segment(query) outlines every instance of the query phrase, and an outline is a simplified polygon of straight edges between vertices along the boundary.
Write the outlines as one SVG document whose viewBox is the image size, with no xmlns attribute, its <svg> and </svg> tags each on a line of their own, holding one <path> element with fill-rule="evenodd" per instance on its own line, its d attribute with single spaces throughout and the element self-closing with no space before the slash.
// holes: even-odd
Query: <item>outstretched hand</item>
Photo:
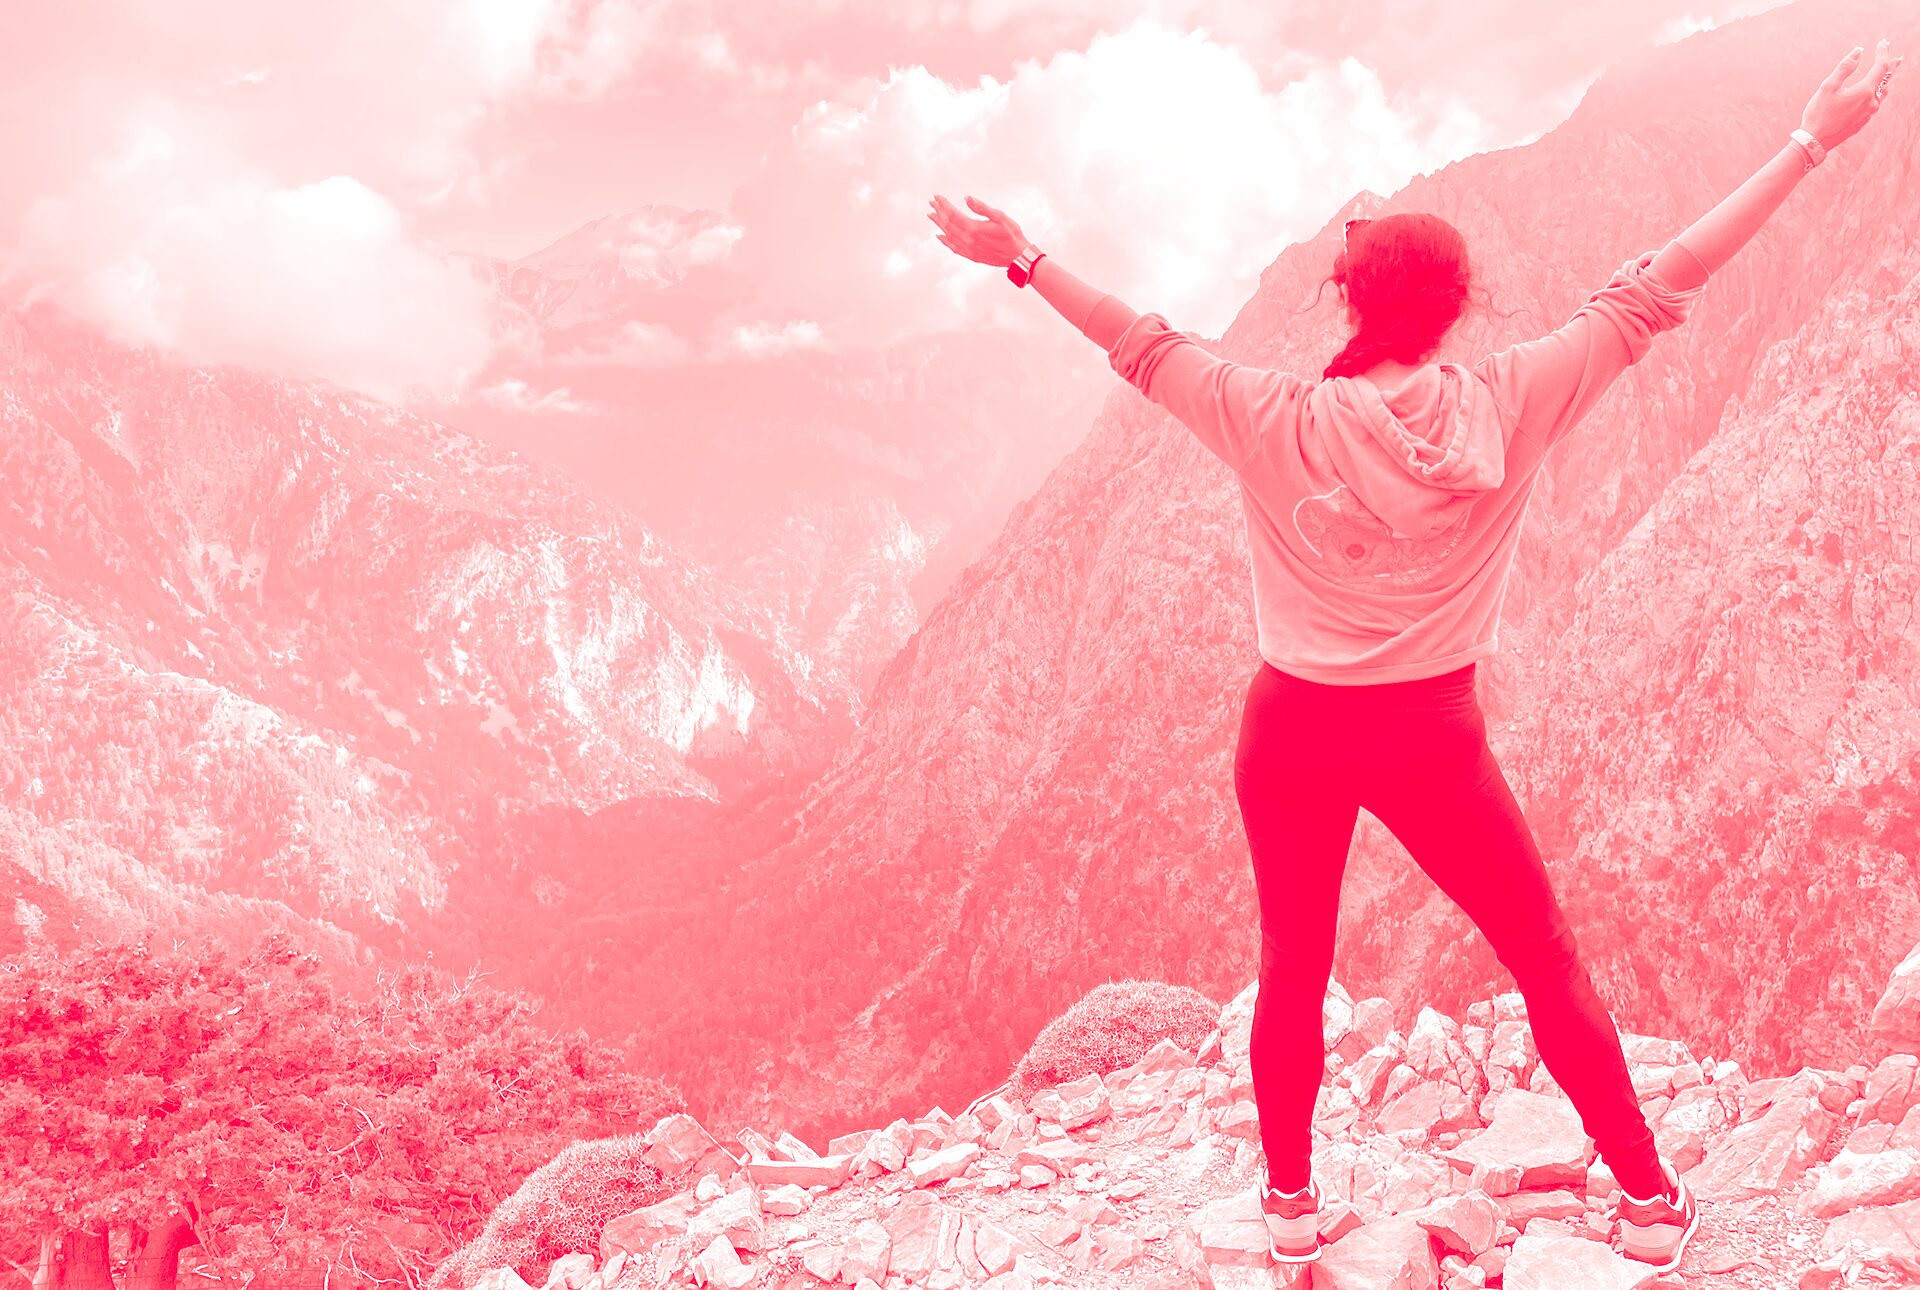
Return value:
<svg viewBox="0 0 1920 1290">
<path fill-rule="evenodd" d="M 1858 69 L 1865 49 L 1861 46 L 1848 53 L 1820 84 L 1803 112 L 1801 127 L 1809 131 L 1825 148 L 1833 149 L 1859 131 L 1881 106 L 1894 72 L 1903 63 L 1904 55 L 1890 56 L 1889 41 L 1882 38 L 1875 47 L 1873 60 L 1859 80 L 1849 80 Z"/>
<path fill-rule="evenodd" d="M 967 204 L 984 218 L 972 219 L 944 198 L 937 195 L 931 199 L 928 217 L 941 229 L 936 239 L 962 257 L 997 268 L 1008 267 L 1028 242 L 1018 225 L 1003 212 L 970 196 L 966 198 Z"/>
</svg>

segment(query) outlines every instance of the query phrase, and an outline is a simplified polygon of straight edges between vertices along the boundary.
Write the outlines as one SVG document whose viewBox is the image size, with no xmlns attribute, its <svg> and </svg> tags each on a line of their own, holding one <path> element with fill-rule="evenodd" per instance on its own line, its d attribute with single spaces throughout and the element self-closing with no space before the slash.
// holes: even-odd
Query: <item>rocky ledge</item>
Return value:
<svg viewBox="0 0 1920 1290">
<path fill-rule="evenodd" d="M 1661 1275 L 1620 1255 L 1609 1214 L 1619 1188 L 1534 1048 L 1522 996 L 1506 993 L 1470 1006 L 1464 1023 L 1424 1007 L 1403 1033 L 1382 998 L 1353 999 L 1334 981 L 1324 1002 L 1329 1078 L 1316 1108 L 1314 1171 L 1326 1195 L 1320 1262 L 1296 1268 L 1271 1264 L 1257 1207 L 1264 1166 L 1247 1051 L 1255 986 L 1236 996 L 1197 1053 L 1163 1040 L 1130 1066 L 1013 1098 L 1003 1086 L 955 1117 L 942 1110 L 834 1139 L 821 1154 L 788 1133 L 772 1139 L 749 1129 L 722 1143 L 686 1114 L 663 1118 L 647 1136 L 647 1160 L 685 1190 L 607 1223 L 598 1248 L 554 1259 L 544 1290 L 652 1290 L 672 1286 L 965 1290 L 1035 1290 L 1046 1285 L 1141 1290 L 1456 1290 L 1494 1286 L 1515 1290 L 1712 1290 L 1920 1285 L 1920 948 L 1896 972 L 1875 1013 L 1875 1032 L 1891 1049 L 1875 1063 L 1749 1080 L 1736 1062 L 1695 1055 L 1677 1041 L 1621 1031 L 1632 1077 L 1661 1150 L 1683 1171 L 1701 1204 L 1702 1224 L 1677 1271 Z M 473 1290 L 530 1290 L 511 1269 L 494 1268 Z"/>
</svg>

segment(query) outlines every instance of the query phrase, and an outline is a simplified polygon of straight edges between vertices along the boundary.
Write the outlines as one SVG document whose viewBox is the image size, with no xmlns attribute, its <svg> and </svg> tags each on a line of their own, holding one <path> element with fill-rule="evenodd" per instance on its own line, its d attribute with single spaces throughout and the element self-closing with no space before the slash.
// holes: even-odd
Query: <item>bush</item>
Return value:
<svg viewBox="0 0 1920 1290">
<path fill-rule="evenodd" d="M 675 1191 L 642 1157 L 647 1147 L 643 1136 L 636 1134 L 575 1142 L 531 1174 L 491 1213 L 481 1233 L 437 1268 L 429 1284 L 437 1290 L 463 1290 L 494 1267 L 509 1266 L 533 1287 L 543 1286 L 552 1260 L 569 1253 L 590 1253 L 597 1259 L 602 1228 L 612 1219 L 661 1199 Z"/>
<path fill-rule="evenodd" d="M 1219 1023 L 1221 1006 L 1194 989 L 1150 981 L 1126 980 L 1099 985 L 1041 1031 L 1014 1070 L 1008 1093 L 1021 1100 L 1041 1088 L 1059 1085 L 1093 1072 L 1102 1075 L 1134 1063 L 1164 1037 L 1192 1052 Z"/>
</svg>

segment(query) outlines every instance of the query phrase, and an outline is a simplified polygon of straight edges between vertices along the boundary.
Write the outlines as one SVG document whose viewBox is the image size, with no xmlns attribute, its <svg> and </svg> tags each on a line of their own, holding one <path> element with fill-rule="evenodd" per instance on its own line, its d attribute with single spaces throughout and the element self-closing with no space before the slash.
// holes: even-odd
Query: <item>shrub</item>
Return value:
<svg viewBox="0 0 1920 1290">
<path fill-rule="evenodd" d="M 1193 1052 L 1219 1023 L 1221 1006 L 1194 989 L 1159 982 L 1132 980 L 1101 983 L 1041 1031 L 1015 1069 L 1008 1091 L 1016 1098 L 1093 1073 L 1104 1075 L 1135 1062 L 1164 1037 Z"/>
<path fill-rule="evenodd" d="M 470 1286 L 492 1267 L 509 1266 L 532 1286 L 543 1286 L 552 1260 L 578 1251 L 598 1256 L 601 1231 L 610 1220 L 661 1199 L 675 1190 L 642 1157 L 647 1147 L 643 1136 L 635 1134 L 575 1142 L 528 1176 L 491 1214 L 481 1232 L 437 1269 L 429 1285 L 453 1290 Z"/>
</svg>

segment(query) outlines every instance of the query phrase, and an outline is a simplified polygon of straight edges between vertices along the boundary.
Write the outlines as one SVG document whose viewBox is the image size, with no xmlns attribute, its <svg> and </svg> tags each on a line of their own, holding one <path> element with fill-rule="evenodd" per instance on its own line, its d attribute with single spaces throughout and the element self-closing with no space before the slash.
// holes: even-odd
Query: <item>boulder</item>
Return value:
<svg viewBox="0 0 1920 1290">
<path fill-rule="evenodd" d="M 852 1284 L 866 1278 L 878 1282 L 886 1278 L 890 1269 L 891 1238 L 887 1229 L 875 1220 L 869 1219 L 857 1224 L 842 1246 L 840 1280 Z"/>
<path fill-rule="evenodd" d="M 1920 1258 L 1920 1200 L 1912 1200 L 1890 1205 L 1865 1207 L 1842 1214 L 1832 1220 L 1820 1237 L 1817 1250 L 1822 1257 L 1846 1250 L 1849 1243 L 1856 1243 L 1859 1250 L 1886 1248 L 1909 1258 Z"/>
<path fill-rule="evenodd" d="M 1421 1208 L 1406 1212 L 1405 1216 L 1416 1222 L 1447 1249 L 1470 1259 L 1493 1245 L 1501 1218 L 1499 1208 L 1485 1192 L 1475 1189 L 1464 1193 L 1440 1198 Z"/>
<path fill-rule="evenodd" d="M 1566 1290 L 1574 1286 L 1586 1290 L 1640 1290 L 1654 1286 L 1659 1275 L 1645 1263 L 1626 1258 L 1598 1241 L 1572 1236 L 1536 1236 L 1524 1234 L 1516 1240 L 1503 1268 L 1503 1290 Z"/>
<path fill-rule="evenodd" d="M 881 1222 L 891 1240 L 890 1269 L 907 1277 L 923 1279 L 937 1270 L 957 1268 L 956 1250 L 961 1218 L 960 1211 L 942 1203 L 929 1192 L 911 1192 Z"/>
<path fill-rule="evenodd" d="M 647 1149 L 641 1158 L 669 1181 L 685 1173 L 698 1175 L 709 1171 L 727 1177 L 738 1168 L 740 1161 L 719 1144 L 693 1117 L 684 1113 L 676 1113 L 660 1120 L 646 1136 Z"/>
<path fill-rule="evenodd" d="M 691 1217 L 685 1234 L 693 1247 L 705 1249 L 717 1235 L 726 1237 L 731 1248 L 762 1252 L 770 1247 L 770 1241 L 755 1191 L 747 1186 L 721 1197 Z"/>
<path fill-rule="evenodd" d="M 663 1240 L 685 1235 L 697 1202 L 691 1193 L 682 1192 L 659 1202 L 616 1217 L 603 1226 L 599 1247 L 600 1262 L 606 1263 L 619 1254 L 636 1255 L 644 1253 Z"/>
<path fill-rule="evenodd" d="M 1570 1101 L 1512 1088 L 1493 1100 L 1492 1115 L 1486 1128 L 1439 1152 L 1443 1159 L 1465 1171 L 1515 1165 L 1521 1171 L 1520 1188 L 1528 1189 L 1583 1185 L 1591 1147 L 1579 1117 Z"/>
<path fill-rule="evenodd" d="M 690 1264 L 696 1284 L 703 1286 L 716 1286 L 726 1290 L 741 1290 L 757 1276 L 754 1269 L 741 1261 L 736 1251 L 724 1235 L 715 1235 Z"/>
<path fill-rule="evenodd" d="M 1410 1290 L 1429 1290 L 1437 1284 L 1440 1271 L 1428 1232 L 1409 1216 L 1397 1215 L 1382 1218 L 1358 1227 L 1322 1248 L 1320 1259 L 1311 1266 L 1311 1283 L 1315 1290 L 1391 1290 L 1400 1286 Z"/>
<path fill-rule="evenodd" d="M 1781 1191 L 1799 1178 L 1811 1164 L 1820 1159 L 1839 1118 L 1822 1103 L 1821 1095 L 1832 1083 L 1825 1072 L 1805 1068 L 1765 1095 L 1765 1110 L 1753 1119 L 1736 1127 L 1704 1160 L 1687 1173 L 1688 1184 L 1699 1196 L 1719 1200 L 1734 1200 Z M 1755 1081 L 1754 1088 L 1772 1081 Z"/>
<path fill-rule="evenodd" d="M 1894 969 L 1887 986 L 1874 1008 L 1869 1025 L 1871 1031 L 1901 1052 L 1912 1054 L 1920 1053 L 1920 946 L 1916 946 Z"/>
<path fill-rule="evenodd" d="M 1916 1069 L 1920 1067 L 1920 1057 L 1912 1053 L 1893 1053 L 1883 1058 L 1868 1076 L 1863 1094 L 1865 1104 L 1860 1114 L 1861 1123 L 1873 1122 L 1899 1123 L 1920 1096 L 1916 1089 Z"/>
<path fill-rule="evenodd" d="M 1920 1198 L 1920 1155 L 1902 1148 L 1859 1154 L 1848 1148 L 1837 1153 L 1833 1159 L 1813 1170 L 1812 1186 L 1796 1201 L 1799 1212 L 1814 1217 L 1830 1218 L 1860 1207 L 1890 1205 Z"/>
</svg>

